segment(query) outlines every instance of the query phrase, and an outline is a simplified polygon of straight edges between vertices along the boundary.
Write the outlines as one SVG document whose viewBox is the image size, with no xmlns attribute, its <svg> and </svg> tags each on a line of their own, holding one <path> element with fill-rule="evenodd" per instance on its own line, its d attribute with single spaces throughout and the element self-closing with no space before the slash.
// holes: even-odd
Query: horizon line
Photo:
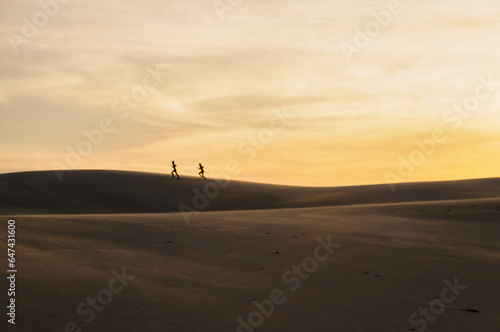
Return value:
<svg viewBox="0 0 500 332">
<path fill-rule="evenodd" d="M 282 183 L 276 183 L 255 181 L 233 178 L 229 178 L 228 181 L 251 183 L 267 185 L 296 187 L 315 188 L 322 188 L 337 187 L 337 188 L 346 187 L 375 186 L 385 185 L 390 186 L 405 184 L 431 183 L 444 182 L 449 182 L 470 181 L 477 180 L 500 179 L 500 175 L 499 177 L 464 178 L 453 179 L 433 180 L 413 181 L 393 183 L 383 183 L 379 182 L 373 183 L 356 184 L 346 185 L 333 185 L 317 186 Z M 69 169 L 64 171 L 69 173 L 74 172 L 88 171 L 109 172 L 137 173 L 163 175 L 170 175 L 170 172 L 158 172 L 134 170 L 114 169 Z M 40 173 L 57 172 L 57 170 L 50 170 L 45 169 L 41 170 L 37 170 L 19 171 L 3 173 L 0 173 L 0 176 L 17 174 L 28 173 Z M 178 174 L 189 178 L 198 179 L 199 177 L 192 175 L 188 175 Z M 207 181 L 215 179 L 226 180 L 219 177 L 210 177 L 208 174 Z"/>
</svg>

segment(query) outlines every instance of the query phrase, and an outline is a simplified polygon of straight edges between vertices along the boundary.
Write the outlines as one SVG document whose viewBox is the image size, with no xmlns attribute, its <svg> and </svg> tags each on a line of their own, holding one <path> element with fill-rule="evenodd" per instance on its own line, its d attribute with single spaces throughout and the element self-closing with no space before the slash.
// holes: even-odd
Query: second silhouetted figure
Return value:
<svg viewBox="0 0 500 332">
<path fill-rule="evenodd" d="M 204 168 L 200 162 L 199 164 L 199 166 L 200 167 L 196 168 L 200 170 L 199 174 L 202 179 L 206 180 L 206 179 L 204 175 Z"/>
<path fill-rule="evenodd" d="M 177 166 L 174 161 L 172 161 L 172 165 L 173 171 L 171 173 L 173 178 L 174 176 L 174 172 L 177 177 L 177 179 L 181 179 L 180 178 L 177 172 L 176 167 Z"/>
</svg>

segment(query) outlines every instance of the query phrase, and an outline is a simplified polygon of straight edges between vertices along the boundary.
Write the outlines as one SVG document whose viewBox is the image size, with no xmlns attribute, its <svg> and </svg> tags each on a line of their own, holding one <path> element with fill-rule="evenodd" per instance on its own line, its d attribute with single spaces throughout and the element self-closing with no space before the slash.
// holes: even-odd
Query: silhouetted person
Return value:
<svg viewBox="0 0 500 332">
<path fill-rule="evenodd" d="M 171 173 L 173 178 L 174 176 L 175 178 L 174 174 L 174 172 L 177 177 L 177 179 L 181 179 L 180 178 L 177 172 L 176 167 L 177 166 L 173 160 L 172 163 L 173 171 Z"/>
<path fill-rule="evenodd" d="M 199 174 L 202 179 L 206 180 L 206 179 L 204 175 L 204 168 L 200 162 L 199 164 L 199 166 L 200 167 L 196 168 L 200 170 Z"/>
</svg>

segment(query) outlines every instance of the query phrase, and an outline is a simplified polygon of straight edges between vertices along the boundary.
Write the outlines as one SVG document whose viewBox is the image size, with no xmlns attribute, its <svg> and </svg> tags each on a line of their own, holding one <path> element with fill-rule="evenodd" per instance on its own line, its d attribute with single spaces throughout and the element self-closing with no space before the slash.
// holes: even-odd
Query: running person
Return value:
<svg viewBox="0 0 500 332">
<path fill-rule="evenodd" d="M 206 180 L 206 179 L 204 175 L 204 168 L 200 162 L 199 164 L 199 166 L 200 167 L 196 168 L 200 170 L 199 174 L 202 179 Z"/>
<path fill-rule="evenodd" d="M 173 160 L 172 163 L 173 171 L 171 173 L 173 178 L 174 176 L 175 178 L 174 174 L 174 172 L 177 177 L 177 179 L 181 179 L 180 178 L 177 172 L 176 167 L 177 166 Z"/>
</svg>

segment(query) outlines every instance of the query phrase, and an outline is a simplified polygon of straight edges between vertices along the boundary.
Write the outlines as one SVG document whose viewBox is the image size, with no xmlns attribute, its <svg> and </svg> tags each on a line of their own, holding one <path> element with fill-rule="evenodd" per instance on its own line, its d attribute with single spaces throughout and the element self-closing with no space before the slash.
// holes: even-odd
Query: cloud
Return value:
<svg viewBox="0 0 500 332">
<path fill-rule="evenodd" d="M 399 154 L 412 146 L 414 140 L 440 124 L 442 114 L 453 102 L 471 93 L 477 83 L 477 77 L 495 72 L 499 62 L 496 39 L 499 8 L 494 0 L 464 1 L 416 1 L 406 3 L 404 11 L 376 38 L 347 64 L 338 47 L 341 42 L 353 40 L 356 29 L 372 19 L 372 11 L 386 8 L 387 1 L 313 0 L 243 1 L 221 20 L 211 1 L 109 2 L 91 0 L 68 3 L 15 54 L 7 38 L 0 39 L 0 151 L 5 161 L 0 172 L 49 168 L 54 160 L 65 160 L 65 146 L 75 146 L 82 138 L 82 131 L 95 128 L 102 118 L 112 118 L 116 128 L 80 167 L 149 170 L 163 170 L 165 162 L 172 159 L 188 164 L 201 158 L 214 168 L 222 167 L 227 160 L 243 157 L 237 151 L 238 144 L 267 125 L 274 109 L 287 108 L 297 114 L 294 122 L 270 144 L 242 174 L 242 178 L 283 183 L 338 184 L 380 182 L 381 170 L 390 167 Z M 479 174 L 469 162 L 460 163 L 454 173 L 443 168 L 461 155 L 489 149 L 493 141 L 480 133 L 496 126 L 479 120 L 482 114 L 464 124 L 463 140 L 451 141 L 449 148 L 418 176 L 432 178 L 488 174 L 493 172 L 493 158 L 480 154 L 477 161 L 489 164 Z M 157 64 L 167 67 L 169 76 L 122 120 L 110 109 L 113 102 L 141 84 L 148 67 Z M 36 1 L 6 1 L 0 14 L 0 33 L 21 33 L 23 16 L 29 19 L 41 8 Z M 302 181 L 305 172 L 313 172 L 315 176 Z M 335 174 L 322 181 L 321 174 L 330 174 L 333 167 Z"/>
</svg>

